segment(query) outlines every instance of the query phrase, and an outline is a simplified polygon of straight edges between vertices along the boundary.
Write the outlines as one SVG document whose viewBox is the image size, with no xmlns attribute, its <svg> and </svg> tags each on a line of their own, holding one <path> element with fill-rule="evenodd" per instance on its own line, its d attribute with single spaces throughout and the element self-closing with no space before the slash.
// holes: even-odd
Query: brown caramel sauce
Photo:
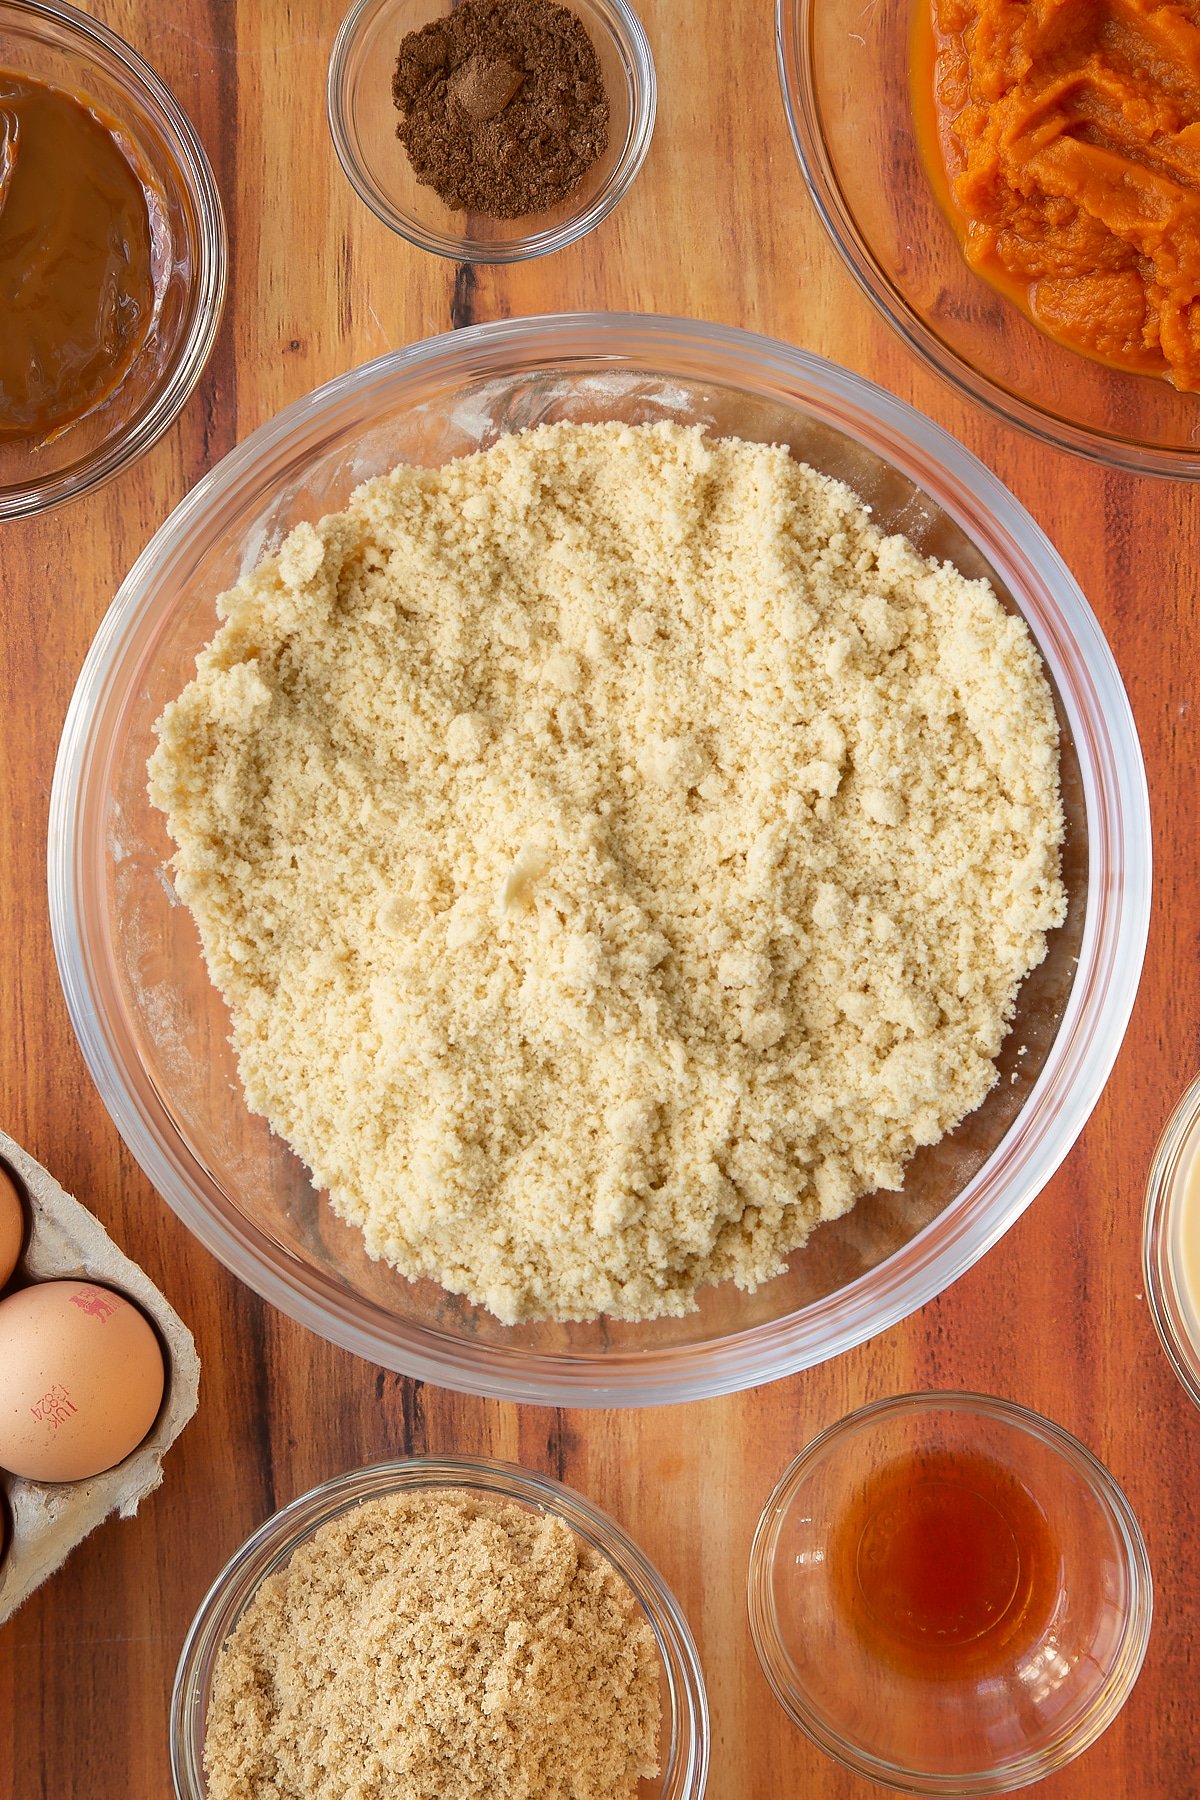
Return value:
<svg viewBox="0 0 1200 1800">
<path fill-rule="evenodd" d="M 159 189 L 140 167 L 122 126 L 86 99 L 0 69 L 0 438 L 45 439 L 94 410 L 117 388 L 144 345 L 155 315 L 155 221 L 163 212 Z"/>
<path fill-rule="evenodd" d="M 1037 1640 L 1053 1610 L 1060 1583 L 1060 1557 L 1043 1510 L 1013 1473 L 982 1455 L 935 1453 L 908 1456 L 885 1466 L 868 1481 L 836 1528 L 828 1551 L 837 1607 L 856 1636 L 883 1660 L 921 1678 L 976 1676 L 1005 1669 Z"/>
</svg>

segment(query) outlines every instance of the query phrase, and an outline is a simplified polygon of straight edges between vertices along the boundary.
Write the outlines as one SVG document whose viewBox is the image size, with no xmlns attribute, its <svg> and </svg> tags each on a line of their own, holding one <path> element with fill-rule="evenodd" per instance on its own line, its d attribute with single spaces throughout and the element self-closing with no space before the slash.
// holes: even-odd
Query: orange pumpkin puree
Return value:
<svg viewBox="0 0 1200 1800">
<path fill-rule="evenodd" d="M 1126 369 L 1165 375 L 1181 390 L 1200 390 L 1200 0 L 919 0 L 914 63 L 918 135 L 971 265 L 1016 300 L 1044 331 L 1077 350 Z"/>
</svg>

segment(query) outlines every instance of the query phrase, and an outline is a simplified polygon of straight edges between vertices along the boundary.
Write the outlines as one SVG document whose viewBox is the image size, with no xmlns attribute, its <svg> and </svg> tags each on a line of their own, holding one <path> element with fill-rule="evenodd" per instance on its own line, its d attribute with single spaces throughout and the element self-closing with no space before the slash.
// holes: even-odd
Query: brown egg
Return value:
<svg viewBox="0 0 1200 1800">
<path fill-rule="evenodd" d="M 81 1280 L 41 1282 L 0 1301 L 0 1467 L 32 1480 L 54 1482 L 85 1479 L 114 1466 L 136 1448 L 153 1425 L 161 1402 L 165 1380 L 163 1357 L 156 1334 L 137 1307 L 112 1290 Z"/>
<path fill-rule="evenodd" d="M 21 1253 L 25 1226 L 24 1210 L 20 1194 L 15 1182 L 5 1166 L 0 1163 L 0 1289 L 6 1284 L 15 1269 Z"/>
</svg>

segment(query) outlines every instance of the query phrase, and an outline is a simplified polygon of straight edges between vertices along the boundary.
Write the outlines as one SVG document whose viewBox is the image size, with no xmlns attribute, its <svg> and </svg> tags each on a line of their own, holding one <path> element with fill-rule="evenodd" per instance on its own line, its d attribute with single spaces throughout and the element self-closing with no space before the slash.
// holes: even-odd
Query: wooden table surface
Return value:
<svg viewBox="0 0 1200 1800">
<path fill-rule="evenodd" d="M 168 1800 L 167 1705 L 176 1658 L 194 1608 L 225 1557 L 276 1506 L 347 1467 L 408 1451 L 491 1453 L 564 1477 L 617 1516 L 665 1573 L 698 1637 L 712 1712 L 711 1800 L 845 1800 L 882 1791 L 839 1770 L 792 1727 L 773 1700 L 754 1656 L 743 1605 L 746 1559 L 757 1514 L 783 1465 L 817 1431 L 859 1403 L 907 1389 L 958 1384 L 1009 1396 L 1051 1415 L 1093 1447 L 1125 1486 L 1146 1532 L 1157 1581 L 1156 1620 L 1144 1673 L 1122 1717 L 1088 1755 L 1043 1786 L 1048 1800 L 1200 1795 L 1200 1526 L 1196 1486 L 1200 1422 L 1161 1355 L 1141 1288 L 1139 1237 L 1144 1178 L 1159 1128 L 1198 1062 L 1200 879 L 1192 852 L 1196 804 L 1194 604 L 1200 488 L 1112 475 L 985 421 L 918 365 L 851 284 L 809 204 L 787 135 L 775 74 L 771 0 L 639 0 L 659 68 L 660 115 L 647 165 L 615 215 L 573 249 L 513 270 L 461 269 L 398 241 L 355 199 L 336 162 L 324 120 L 324 76 L 340 0 L 97 0 L 92 8 L 148 57 L 190 111 L 213 162 L 232 234 L 230 294 L 215 355 L 179 422 L 135 468 L 87 499 L 0 531 L 3 727 L 0 731 L 0 1122 L 94 1211 L 192 1324 L 204 1366 L 200 1412 L 165 1462 L 165 1484 L 132 1522 L 109 1521 L 0 1632 L 0 1798 L 12 1800 Z M 413 1384 L 331 1347 L 264 1305 L 194 1243 L 137 1169 L 100 1104 L 72 1035 L 53 962 L 45 892 L 45 829 L 55 748 L 77 669 L 117 585 L 148 537 L 211 464 L 288 401 L 377 353 L 476 319 L 587 307 L 675 312 L 755 328 L 835 358 L 901 394 L 955 432 L 1013 488 L 1065 555 L 1102 621 L 1128 685 L 1148 765 L 1156 834 L 1155 908 L 1139 1001 L 1112 1079 L 1079 1143 L 1046 1193 L 979 1266 L 901 1327 L 827 1366 L 742 1396 L 675 1409 L 594 1413 L 513 1408 Z"/>
</svg>

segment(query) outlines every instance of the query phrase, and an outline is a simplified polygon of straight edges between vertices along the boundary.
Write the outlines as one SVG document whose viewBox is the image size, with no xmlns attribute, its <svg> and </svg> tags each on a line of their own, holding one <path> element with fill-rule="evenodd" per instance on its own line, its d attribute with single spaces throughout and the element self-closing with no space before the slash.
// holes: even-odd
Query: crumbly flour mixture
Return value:
<svg viewBox="0 0 1200 1800">
<path fill-rule="evenodd" d="M 523 433 L 440 469 L 401 468 L 360 488 L 346 511 L 305 526 L 220 601 L 225 623 L 159 724 L 149 791 L 169 819 L 177 889 L 195 914 L 212 977 L 227 1000 L 247 1099 L 297 1151 L 375 1256 L 485 1304 L 503 1320 L 682 1314 L 705 1282 L 770 1278 L 813 1229 L 877 1187 L 897 1188 L 914 1148 L 936 1141 L 985 1098 L 1019 985 L 1064 917 L 1056 714 L 1033 641 L 989 589 L 881 534 L 854 493 L 772 448 L 677 427 L 561 424 Z"/>
<path fill-rule="evenodd" d="M 515 1504 L 445 1491 L 372 1500 L 321 1527 L 257 1592 L 219 1653 L 203 1750 L 209 1800 L 631 1800 L 641 1777 L 657 1774 L 660 1713 L 658 1655 L 653 1633 L 621 1578 L 559 1520 L 530 1513 Z"/>
</svg>

